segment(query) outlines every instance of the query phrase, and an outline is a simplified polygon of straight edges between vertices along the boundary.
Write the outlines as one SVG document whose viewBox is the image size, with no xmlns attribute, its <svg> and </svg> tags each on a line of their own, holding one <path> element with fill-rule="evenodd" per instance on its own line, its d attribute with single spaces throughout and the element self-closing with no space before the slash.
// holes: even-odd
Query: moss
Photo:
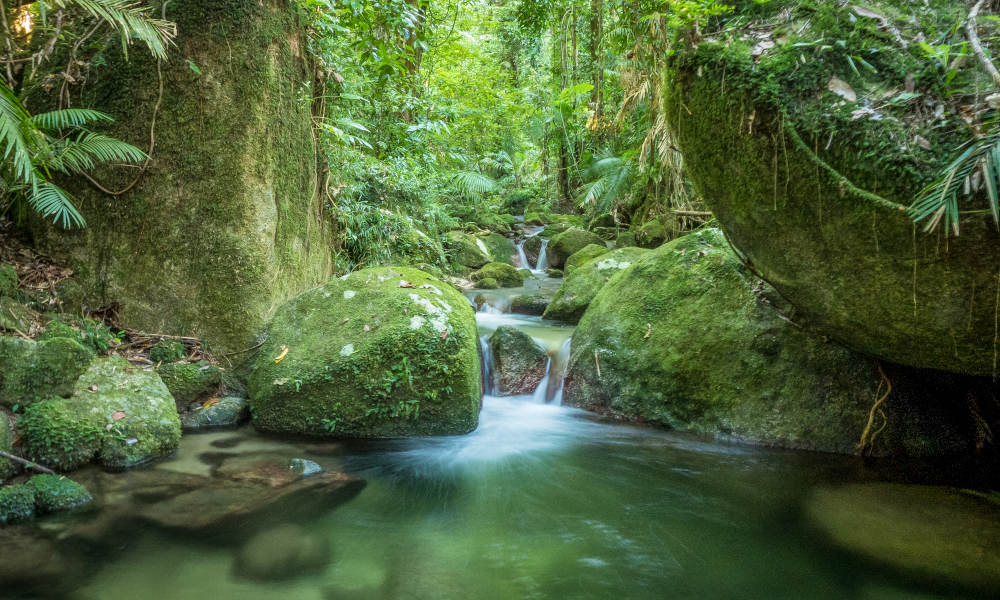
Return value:
<svg viewBox="0 0 1000 600">
<path fill-rule="evenodd" d="M 491 233 L 481 238 L 489 251 L 492 261 L 512 265 L 516 254 L 516 249 L 512 241 L 508 238 L 497 233 Z"/>
<path fill-rule="evenodd" d="M 72 339 L 78 342 L 81 340 L 81 332 L 62 321 L 52 321 L 47 326 L 44 332 L 39 338 L 39 340 L 45 340 L 57 338 L 65 338 Z"/>
<path fill-rule="evenodd" d="M 654 219 L 643 224 L 638 230 L 635 235 L 637 245 L 644 248 L 655 248 L 666 242 L 668 238 L 668 231 L 660 219 Z"/>
<path fill-rule="evenodd" d="M 636 234 L 632 231 L 623 231 L 616 236 L 615 245 L 618 248 L 637 246 Z"/>
<path fill-rule="evenodd" d="M 15 298 L 0 296 L 0 330 L 6 330 L 26 332 L 30 330 L 32 325 L 38 317 L 37 313 Z"/>
<path fill-rule="evenodd" d="M 39 514 L 44 514 L 63 511 L 81 507 L 93 501 L 93 497 L 86 488 L 82 485 L 59 475 L 40 474 L 32 477 L 27 484 L 34 492 L 34 501 Z"/>
<path fill-rule="evenodd" d="M 17 405 L 26 406 L 37 400 L 50 396 L 70 396 L 77 380 L 94 358 L 94 353 L 73 339 L 66 337 L 55 337 L 37 342 L 26 342 L 0 337 L 0 367 L 3 373 L 0 377 L 0 404 L 10 407 Z"/>
<path fill-rule="evenodd" d="M 331 274 L 330 229 L 318 194 L 309 86 L 315 72 L 306 55 L 306 35 L 296 7 L 285 0 L 175 0 L 167 4 L 166 17 L 178 23 L 177 47 L 184 51 L 174 53 L 159 67 L 148 52 L 131 51 L 126 62 L 116 36 L 110 36 L 76 98 L 76 104 L 100 109 L 117 119 L 107 132 L 145 149 L 149 143 L 151 113 L 159 98 L 159 70 L 163 75 L 163 97 L 157 121 L 154 161 L 131 191 L 114 199 L 69 181 L 89 226 L 76 232 L 57 231 L 41 223 L 36 228 L 38 242 L 48 253 L 67 260 L 89 296 L 101 304 L 120 302 L 122 322 L 142 330 L 201 337 L 218 350 L 235 351 L 251 346 L 275 305 Z M 135 177 L 135 169 L 106 169 L 96 176 L 106 187 L 121 189 Z"/>
<path fill-rule="evenodd" d="M 602 213 L 602 214 L 595 216 L 588 224 L 587 230 L 594 231 L 598 228 L 612 228 L 616 227 L 616 223 L 614 217 L 607 213 Z"/>
<path fill-rule="evenodd" d="M 217 400 L 218 401 L 185 413 L 181 415 L 182 426 L 185 431 L 192 430 L 200 430 L 224 427 L 234 427 L 249 419 L 250 415 L 248 401 L 240 397 L 228 396 Z"/>
<path fill-rule="evenodd" d="M 510 298 L 510 312 L 514 313 L 541 316 L 548 305 L 550 301 L 547 297 L 541 294 L 518 294 Z"/>
<path fill-rule="evenodd" d="M 84 304 L 86 300 L 86 293 L 81 284 L 74 279 L 65 279 L 56 284 L 55 289 L 55 295 L 63 312 L 71 314 L 80 315 L 84 313 Z"/>
<path fill-rule="evenodd" d="M 491 262 L 471 274 L 470 279 L 475 282 L 478 282 L 485 279 L 493 279 L 502 287 L 518 287 L 523 285 L 525 276 L 521 271 L 510 265 L 497 262 Z"/>
<path fill-rule="evenodd" d="M 531 265 L 536 265 L 538 261 L 540 251 L 544 242 L 540 234 L 526 238 L 522 244 L 522 248 L 526 257 Z"/>
<path fill-rule="evenodd" d="M 571 274 L 574 269 L 591 260 L 611 251 L 608 247 L 603 244 L 589 244 L 568 257 L 565 262 L 563 272 L 567 275 Z"/>
<path fill-rule="evenodd" d="M 515 190 L 507 195 L 504 201 L 504 209 L 513 214 L 523 215 L 527 206 L 532 199 L 533 194 L 526 190 Z"/>
<path fill-rule="evenodd" d="M 707 43 L 677 57 L 666 90 L 665 112 L 684 156 L 687 173 L 733 242 L 757 270 L 816 327 L 855 350 L 906 365 L 983 375 L 996 373 L 995 314 L 996 266 L 1000 260 L 1000 235 L 987 215 L 963 215 L 961 237 L 926 235 L 901 210 L 936 173 L 968 131 L 956 111 L 940 120 L 913 117 L 914 107 L 879 101 L 882 119 L 854 118 L 852 114 L 876 88 L 903 90 L 908 72 L 917 74 L 917 89 L 929 92 L 919 103 L 946 96 L 917 44 L 901 53 L 871 19 L 861 19 L 856 27 L 846 17 L 851 5 L 812 2 L 808 18 L 820 14 L 828 25 L 857 32 L 844 40 L 853 48 L 877 48 L 877 74 L 854 76 L 843 62 L 850 50 L 821 53 L 818 43 L 810 46 L 803 65 L 793 44 L 755 60 L 745 46 Z M 947 31 L 960 3 L 942 3 L 917 15 L 926 30 Z M 824 92 L 832 73 L 846 79 L 862 95 L 860 104 L 843 104 Z M 916 134 L 932 142 L 930 152 L 905 142 Z M 800 41 L 813 43 L 820 33 L 815 22 Z M 909 3 L 885 2 L 893 11 L 905 11 Z M 961 69 L 961 78 L 977 69 Z M 910 19 L 894 20 L 903 27 Z"/>
<path fill-rule="evenodd" d="M 601 254 L 585 262 L 569 273 L 543 314 L 543 318 L 573 323 L 578 322 L 591 302 L 612 276 L 632 265 L 649 251 L 644 249 L 632 247 L 618 249 Z"/>
<path fill-rule="evenodd" d="M 6 412 L 0 409 L 0 450 L 10 453 L 12 450 L 12 429 L 9 417 Z M 7 459 L 0 458 L 0 483 L 7 479 L 19 471 L 19 466 L 15 463 Z"/>
<path fill-rule="evenodd" d="M 490 251 L 483 241 L 472 235 L 459 231 L 450 231 L 444 237 L 444 247 L 452 262 L 467 268 L 477 269 L 490 261 Z"/>
<path fill-rule="evenodd" d="M 566 223 L 555 223 L 544 226 L 546 227 L 541 232 L 538 237 L 543 238 L 552 238 L 559 234 L 564 232 L 572 226 Z"/>
<path fill-rule="evenodd" d="M 21 523 L 33 519 L 35 515 L 35 502 L 33 488 L 23 484 L 0 488 L 0 525 L 5 525 Z"/>
<path fill-rule="evenodd" d="M 17 293 L 19 282 L 18 274 L 14 268 L 10 265 L 0 264 L 0 297 L 15 297 Z"/>
<path fill-rule="evenodd" d="M 475 282 L 475 288 L 480 289 L 497 289 L 501 287 L 500 283 L 495 278 L 491 277 L 484 277 Z"/>
<path fill-rule="evenodd" d="M 529 225 L 544 225 L 551 222 L 551 217 L 548 213 L 542 212 L 526 212 L 524 215 L 524 224 Z"/>
<path fill-rule="evenodd" d="M 551 268 L 546 270 L 548 277 L 553 278 L 563 278 L 564 274 L 561 269 Z"/>
<path fill-rule="evenodd" d="M 194 402 L 208 397 L 217 392 L 222 383 L 222 371 L 218 367 L 204 362 L 192 363 L 174 362 L 162 366 L 156 371 L 179 407 L 185 407 Z"/>
<path fill-rule="evenodd" d="M 612 278 L 594 298 L 574 334 L 564 396 L 566 402 L 664 426 L 704 434 L 796 448 L 854 453 L 881 379 L 874 362 L 792 324 L 774 308 L 791 309 L 774 290 L 751 275 L 730 250 L 720 231 L 707 229 L 664 244 Z M 965 426 L 939 418 L 945 400 L 939 397 L 918 399 L 893 396 L 884 406 L 887 425 L 876 441 L 876 454 L 937 454 L 966 451 Z"/>
<path fill-rule="evenodd" d="M 494 384 L 498 394 L 502 396 L 532 393 L 544 376 L 548 362 L 548 356 L 545 350 L 534 341 L 529 335 L 514 327 L 504 325 L 497 328 L 488 340 L 493 358 L 494 370 L 493 368 Z"/>
<path fill-rule="evenodd" d="M 48 466 L 68 470 L 81 466 L 97 456 L 101 463 L 110 468 L 129 468 L 169 454 L 176 448 L 180 438 L 180 424 L 173 398 L 155 372 L 136 369 L 119 356 L 96 360 L 78 380 L 71 398 L 46 400 L 29 406 L 18 425 L 28 457 Z"/>
<path fill-rule="evenodd" d="M 346 437 L 392 437 L 416 435 L 445 435 L 466 433 L 477 426 L 481 391 L 478 339 L 472 307 L 459 291 L 413 268 L 380 268 L 360 270 L 304 293 L 278 309 L 250 379 L 251 406 L 255 427 L 265 431 Z"/>
<path fill-rule="evenodd" d="M 162 339 L 150 348 L 149 355 L 150 360 L 155 363 L 172 363 L 183 359 L 187 354 L 187 350 L 183 343 L 172 340 Z"/>
<path fill-rule="evenodd" d="M 552 238 L 547 248 L 548 265 L 555 268 L 563 268 L 566 259 L 589 244 L 603 245 L 604 241 L 595 234 L 576 227 L 572 227 Z"/>
</svg>

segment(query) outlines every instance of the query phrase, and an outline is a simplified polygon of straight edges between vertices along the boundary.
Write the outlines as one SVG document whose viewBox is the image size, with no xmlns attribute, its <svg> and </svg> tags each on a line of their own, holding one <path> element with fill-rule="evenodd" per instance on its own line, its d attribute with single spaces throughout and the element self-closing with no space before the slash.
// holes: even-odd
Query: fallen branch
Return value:
<svg viewBox="0 0 1000 600">
<path fill-rule="evenodd" d="M 0 450 L 0 458 L 4 458 L 24 465 L 28 468 L 30 468 L 46 474 L 57 475 L 59 474 L 48 468 L 33 462 Z"/>
<path fill-rule="evenodd" d="M 981 44 L 977 31 L 977 24 L 976 19 L 981 8 L 986 0 L 979 0 L 972 9 L 966 21 L 966 31 L 970 46 L 977 57 L 987 72 L 992 78 L 996 86 L 1000 87 L 1000 72 L 986 54 Z"/>
<path fill-rule="evenodd" d="M 710 217 L 714 214 L 710 211 L 704 211 L 682 210 L 672 210 L 671 212 L 676 215 L 680 216 L 697 217 Z"/>
</svg>

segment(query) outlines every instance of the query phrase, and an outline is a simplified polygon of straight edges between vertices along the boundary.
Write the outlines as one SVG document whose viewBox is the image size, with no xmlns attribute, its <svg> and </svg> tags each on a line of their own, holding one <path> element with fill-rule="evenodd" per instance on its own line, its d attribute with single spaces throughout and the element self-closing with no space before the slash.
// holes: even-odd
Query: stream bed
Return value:
<svg viewBox="0 0 1000 600">
<path fill-rule="evenodd" d="M 544 393 L 510 397 L 484 396 L 479 429 L 466 436 L 391 441 L 319 444 L 262 437 L 250 428 L 185 436 L 177 456 L 151 469 L 203 476 L 224 457 L 271 453 L 299 456 L 364 479 L 364 489 L 334 509 L 302 512 L 286 507 L 269 520 L 296 524 L 329 544 L 331 554 L 322 569 L 278 581 L 258 581 L 239 575 L 236 563 L 245 536 L 169 532 L 151 525 L 134 527 L 89 546 L 76 572 L 86 573 L 75 586 L 57 580 L 23 589 L 0 588 L 1 598 L 59 597 L 73 600 L 210 599 L 214 600 L 461 599 L 678 599 L 803 600 L 967 598 L 969 593 L 932 577 L 914 578 L 834 547 L 809 521 L 806 510 L 815 490 L 873 478 L 861 461 L 847 457 L 719 444 L 655 429 L 620 424 L 558 403 L 559 373 L 573 328 L 496 310 L 496 300 L 477 313 L 482 335 L 505 323 L 523 329 L 548 348 L 551 380 Z M 251 530 L 258 523 L 244 522 L 238 527 Z"/>
</svg>

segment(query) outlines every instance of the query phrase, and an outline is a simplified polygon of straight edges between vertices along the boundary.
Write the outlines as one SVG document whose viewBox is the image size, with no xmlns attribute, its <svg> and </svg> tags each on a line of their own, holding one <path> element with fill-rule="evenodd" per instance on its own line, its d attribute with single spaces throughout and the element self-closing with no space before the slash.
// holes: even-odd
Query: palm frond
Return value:
<svg viewBox="0 0 1000 600">
<path fill-rule="evenodd" d="M 926 221 L 925 231 L 932 231 L 942 224 L 946 232 L 952 231 L 957 237 L 960 233 L 959 204 L 960 197 L 969 197 L 977 194 L 981 186 L 976 183 L 981 180 L 985 188 L 990 211 L 996 224 L 1000 229 L 1000 131 L 971 141 L 960 147 L 961 152 L 942 172 L 939 178 L 924 188 L 906 212 L 915 222 Z"/>
<path fill-rule="evenodd" d="M 99 164 L 117 162 L 132 163 L 139 162 L 147 158 L 146 153 L 132 145 L 117 139 L 89 132 L 83 132 L 74 140 L 65 140 L 57 147 L 55 155 L 47 165 L 51 168 L 67 173 L 79 173 L 91 170 Z"/>
<path fill-rule="evenodd" d="M 175 34 L 175 25 L 171 22 L 151 17 L 148 13 L 148 8 L 132 0 L 58 0 L 61 6 L 72 4 L 80 7 L 96 17 L 103 20 L 121 32 L 123 52 L 127 53 L 127 47 L 133 37 L 145 43 L 154 56 L 161 59 L 166 58 L 166 48 Z"/>
<path fill-rule="evenodd" d="M 466 195 L 478 195 L 495 192 L 500 189 L 500 184 L 494 179 L 484 174 L 473 171 L 461 171 L 455 174 L 454 181 L 455 185 Z"/>
<path fill-rule="evenodd" d="M 96 110 L 77 108 L 69 108 L 32 115 L 31 120 L 38 128 L 50 130 L 83 126 L 89 123 L 100 121 L 113 121 L 109 115 Z"/>
<path fill-rule="evenodd" d="M 3 149 L 4 170 L 10 168 L 15 179 L 24 182 L 31 182 L 34 171 L 28 144 L 23 131 L 23 124 L 30 119 L 30 115 L 10 88 L 0 79 L 0 145 Z"/>
<path fill-rule="evenodd" d="M 86 223 L 83 217 L 75 208 L 72 197 L 66 192 L 51 182 L 43 181 L 37 186 L 37 190 L 27 196 L 29 204 L 44 218 L 52 218 L 53 222 L 65 228 L 75 227 L 84 227 Z"/>
</svg>

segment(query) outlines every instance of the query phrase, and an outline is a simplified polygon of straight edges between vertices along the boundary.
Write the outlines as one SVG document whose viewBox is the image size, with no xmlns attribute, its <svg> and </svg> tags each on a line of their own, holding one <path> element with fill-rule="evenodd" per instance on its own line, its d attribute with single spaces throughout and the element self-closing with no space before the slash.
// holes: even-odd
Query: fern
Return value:
<svg viewBox="0 0 1000 600">
<path fill-rule="evenodd" d="M 493 178 L 478 172 L 472 171 L 459 171 L 454 177 L 454 183 L 459 190 L 467 196 L 472 196 L 498 192 L 501 186 L 499 182 Z"/>
<path fill-rule="evenodd" d="M 75 5 L 104 21 L 114 28 L 120 31 L 123 51 L 127 57 L 127 48 L 133 37 L 145 43 L 154 56 L 159 59 L 166 59 L 166 49 L 175 34 L 175 25 L 171 22 L 150 17 L 146 6 L 132 0 L 57 0 L 56 4 L 62 7 Z"/>
<path fill-rule="evenodd" d="M 78 127 L 94 122 L 103 121 L 107 122 L 112 120 L 110 116 L 104 113 L 90 109 L 70 108 L 42 113 L 31 117 L 32 122 L 37 128 L 51 130 Z"/>
<path fill-rule="evenodd" d="M 931 231 L 942 225 L 946 232 L 952 231 L 957 237 L 960 233 L 959 214 L 959 197 L 970 197 L 979 192 L 981 180 L 985 188 L 989 209 L 996 224 L 1000 229 L 1000 130 L 984 137 L 970 141 L 959 148 L 962 152 L 944 169 L 938 179 L 923 189 L 907 212 L 916 223 L 927 219 L 925 231 Z"/>
</svg>

